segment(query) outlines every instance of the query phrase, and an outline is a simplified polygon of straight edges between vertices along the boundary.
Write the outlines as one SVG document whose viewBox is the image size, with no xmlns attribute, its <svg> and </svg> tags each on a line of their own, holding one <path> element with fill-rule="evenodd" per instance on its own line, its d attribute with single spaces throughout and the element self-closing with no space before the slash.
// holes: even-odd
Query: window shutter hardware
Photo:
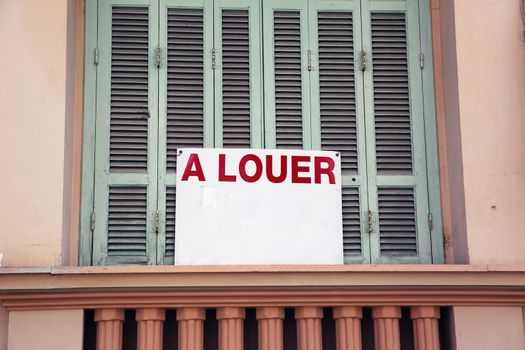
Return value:
<svg viewBox="0 0 525 350">
<path fill-rule="evenodd" d="M 310 49 L 308 49 L 307 52 L 307 57 L 308 71 L 312 71 L 313 70 L 312 63 L 312 53 Z"/>
<path fill-rule="evenodd" d="M 421 52 L 419 56 L 420 62 L 420 68 L 423 69 L 424 67 L 424 54 L 422 53 Z"/>
<path fill-rule="evenodd" d="M 96 48 L 94 50 L 94 64 L 97 65 L 99 64 L 99 50 L 100 49 Z"/>
<path fill-rule="evenodd" d="M 157 68 L 160 68 L 161 66 L 162 49 L 159 47 L 157 47 L 155 51 L 155 63 Z"/>
<path fill-rule="evenodd" d="M 366 57 L 367 55 L 365 51 L 361 51 L 360 54 L 361 67 L 361 71 L 363 71 L 363 72 L 367 70 L 367 59 Z"/>
<path fill-rule="evenodd" d="M 433 229 L 433 217 L 431 213 L 429 213 L 428 216 L 428 223 L 429 231 L 432 231 Z"/>
<path fill-rule="evenodd" d="M 216 51 L 214 47 L 211 52 L 212 64 L 212 69 L 215 69 L 216 61 Z"/>
<path fill-rule="evenodd" d="M 94 231 L 95 229 L 95 212 L 93 211 L 91 215 L 90 222 L 90 227 L 91 231 Z"/>
<path fill-rule="evenodd" d="M 155 214 L 155 233 L 158 234 L 159 232 L 159 225 L 160 227 L 159 220 L 160 222 L 159 217 L 159 211 L 157 210 Z"/>
<path fill-rule="evenodd" d="M 373 216 L 372 211 L 369 210 L 367 213 L 367 217 L 368 231 L 369 234 L 373 232 Z"/>
</svg>

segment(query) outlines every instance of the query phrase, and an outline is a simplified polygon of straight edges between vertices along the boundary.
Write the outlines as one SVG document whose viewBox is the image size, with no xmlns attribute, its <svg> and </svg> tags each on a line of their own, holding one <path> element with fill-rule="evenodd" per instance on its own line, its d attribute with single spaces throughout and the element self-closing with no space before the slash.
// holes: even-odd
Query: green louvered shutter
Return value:
<svg viewBox="0 0 525 350">
<path fill-rule="evenodd" d="M 309 13 L 310 25 L 310 44 L 312 63 L 310 79 L 312 127 L 312 144 L 314 149 L 339 151 L 341 155 L 342 183 L 343 243 L 345 263 L 361 263 L 369 261 L 369 244 L 366 223 L 368 206 L 367 201 L 367 184 L 363 95 L 363 78 L 360 69 L 359 54 L 361 47 L 360 1 L 331 1 L 311 0 Z"/>
<path fill-rule="evenodd" d="M 262 148 L 262 113 L 261 98 L 262 94 L 261 55 L 260 12 L 258 0 L 215 0 L 214 5 L 214 34 L 215 66 L 215 146 L 229 148 Z"/>
<path fill-rule="evenodd" d="M 158 15 L 156 1 L 135 1 L 135 5 L 122 5 L 108 1 L 99 2 L 98 15 L 98 36 L 99 64 L 97 69 L 96 136 L 94 194 L 95 222 L 93 240 L 93 265 L 130 264 L 154 264 L 156 252 L 154 217 L 156 205 L 157 129 L 157 96 L 158 76 L 152 57 L 157 41 L 156 32 Z"/>
<path fill-rule="evenodd" d="M 213 44 L 213 1 L 209 0 L 194 1 L 186 0 L 160 0 L 160 47 L 162 51 L 162 58 L 159 70 L 160 89 L 159 112 L 159 132 L 158 193 L 159 227 L 157 264 L 172 264 L 174 260 L 176 189 L 176 167 L 177 149 L 185 147 L 214 147 L 214 120 L 212 52 Z"/>
<path fill-rule="evenodd" d="M 422 83 L 420 64 L 420 41 L 418 5 L 416 1 L 403 1 L 389 2 L 372 0 L 363 2 L 363 48 L 366 53 L 367 69 L 364 73 L 365 87 L 365 109 L 367 136 L 369 207 L 372 213 L 371 252 L 372 263 L 431 263 L 430 232 L 427 219 L 429 212 L 426 167 Z"/>
<path fill-rule="evenodd" d="M 311 149 L 310 124 L 310 114 L 309 81 L 307 53 L 308 45 L 308 19 L 307 2 L 299 0 L 269 0 L 263 2 L 263 23 L 264 41 L 263 46 L 264 82 L 265 148 L 304 149 Z"/>
</svg>

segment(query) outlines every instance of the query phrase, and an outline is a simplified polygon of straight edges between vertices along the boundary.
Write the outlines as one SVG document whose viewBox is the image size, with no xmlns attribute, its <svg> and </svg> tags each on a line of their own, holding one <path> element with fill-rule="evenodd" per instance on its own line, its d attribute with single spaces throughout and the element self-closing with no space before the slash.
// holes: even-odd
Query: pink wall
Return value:
<svg viewBox="0 0 525 350">
<path fill-rule="evenodd" d="M 463 166 L 468 252 L 470 263 L 525 263 L 525 90 L 525 44 L 522 33 L 524 28 L 519 11 L 519 0 L 456 0 L 454 4 L 455 20 L 455 34 L 457 58 L 457 80 L 461 138 L 461 154 Z M 449 104 L 455 101 L 448 99 Z"/>
<path fill-rule="evenodd" d="M 0 251 L 5 256 L 1 265 L 50 265 L 61 264 L 61 251 L 63 211 L 65 110 L 66 92 L 66 44 L 67 0 L 48 1 L 34 0 L 16 1 L 0 0 L 0 40 L 2 47 L 0 58 L 0 104 L 1 108 L 0 149 L 0 161 L 2 172 L 0 184 Z"/>
<path fill-rule="evenodd" d="M 451 187 L 455 262 L 488 263 L 525 263 L 525 161 L 525 43 L 522 39 L 523 28 L 517 0 L 442 0 L 442 11 L 448 156 L 448 168 Z M 71 129 L 72 92 L 69 72 L 74 70 L 74 30 L 72 0 L 58 0 L 45 3 L 39 0 L 12 1 L 0 0 L 0 37 L 4 54 L 0 55 L 0 116 L 3 126 L 0 130 L 0 163 L 2 167 L 2 180 L 0 184 L 0 251 L 4 256 L 2 266 L 58 265 L 68 263 L 69 248 L 77 244 L 68 220 L 76 213 L 71 209 L 73 161 L 70 145 L 75 142 Z"/>
</svg>

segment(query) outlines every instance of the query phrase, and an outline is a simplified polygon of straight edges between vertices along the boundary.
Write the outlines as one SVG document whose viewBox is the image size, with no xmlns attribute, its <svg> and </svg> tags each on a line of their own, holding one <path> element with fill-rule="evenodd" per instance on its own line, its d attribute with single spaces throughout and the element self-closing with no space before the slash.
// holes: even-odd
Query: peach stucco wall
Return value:
<svg viewBox="0 0 525 350">
<path fill-rule="evenodd" d="M 9 315 L 7 310 L 2 306 L 0 304 L 0 350 L 7 350 L 7 344 L 8 324 L 8 319 Z"/>
<path fill-rule="evenodd" d="M 444 8 L 450 9 L 442 20 L 444 35 L 444 70 L 455 89 L 450 89 L 445 80 L 445 101 L 447 112 L 447 138 L 453 222 L 452 233 L 458 247 L 455 262 L 486 263 L 525 263 L 525 180 L 525 43 L 522 39 L 522 25 L 517 0 L 441 0 Z M 71 82 L 67 72 L 73 68 L 74 58 L 68 54 L 72 49 L 71 5 L 75 0 L 26 0 L 20 1 L 0 0 L 0 41 L 2 48 L 0 59 L 0 162 L 2 170 L 0 185 L 0 252 L 3 256 L 2 266 L 60 265 L 69 263 L 69 245 L 76 246 L 76 237 L 71 235 L 67 221 L 76 214 L 70 203 L 71 163 L 71 144 L 76 136 L 70 130 L 73 116 L 68 111 L 72 102 Z"/>
<path fill-rule="evenodd" d="M 457 80 L 463 168 L 468 252 L 470 263 L 525 263 L 525 82 L 525 42 L 522 35 L 524 28 L 520 14 L 518 0 L 455 0 L 454 4 L 457 63 Z"/>
<path fill-rule="evenodd" d="M 517 306 L 513 307 L 453 307 L 455 329 L 456 347 L 457 350 L 492 350 L 496 349 L 515 350 L 521 350 L 525 349 L 525 340 L 522 307 Z"/>
<path fill-rule="evenodd" d="M 39 310 L 37 311 L 10 311 L 9 316 L 8 350 L 58 349 L 63 350 L 82 350 L 83 328 L 83 310 Z"/>
<path fill-rule="evenodd" d="M 61 263 L 63 211 L 66 87 L 66 48 L 67 0 L 42 1 L 38 0 L 26 0 L 20 1 L 0 0 L 0 42 L 2 46 L 0 57 L 0 157 L 1 170 L 0 193 L 0 252 L 3 256 L 2 266 L 17 265 L 55 265 Z"/>
</svg>

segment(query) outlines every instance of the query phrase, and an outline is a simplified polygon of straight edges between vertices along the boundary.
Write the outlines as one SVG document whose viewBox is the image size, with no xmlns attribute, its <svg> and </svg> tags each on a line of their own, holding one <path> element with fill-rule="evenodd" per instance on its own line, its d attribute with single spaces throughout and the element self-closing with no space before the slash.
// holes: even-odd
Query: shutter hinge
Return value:
<svg viewBox="0 0 525 350">
<path fill-rule="evenodd" d="M 99 50 L 100 49 L 96 48 L 94 50 L 94 64 L 97 65 L 99 64 Z"/>
<path fill-rule="evenodd" d="M 312 53 L 310 49 L 308 49 L 307 52 L 307 59 L 308 71 L 312 71 L 313 70 L 312 63 Z"/>
<path fill-rule="evenodd" d="M 419 56 L 420 60 L 420 68 L 423 69 L 424 67 L 424 54 L 422 53 L 421 52 Z"/>
<path fill-rule="evenodd" d="M 161 67 L 161 63 L 162 49 L 159 47 L 157 47 L 155 51 L 155 63 L 157 68 L 159 68 Z"/>
<path fill-rule="evenodd" d="M 95 229 L 95 212 L 93 211 L 91 215 L 90 222 L 90 227 L 91 231 L 94 231 Z"/>
<path fill-rule="evenodd" d="M 373 216 L 372 211 L 368 211 L 367 214 L 368 223 L 367 221 L 368 227 L 368 233 L 372 233 L 373 229 L 373 222 L 372 224 Z"/>
<path fill-rule="evenodd" d="M 431 213 L 429 213 L 428 216 L 428 223 L 429 231 L 432 231 L 433 229 L 433 217 Z"/>
<path fill-rule="evenodd" d="M 366 57 L 367 55 L 365 51 L 361 51 L 360 54 L 361 71 L 363 71 L 363 72 L 367 70 L 367 59 Z"/>
<path fill-rule="evenodd" d="M 155 216 L 155 231 L 158 235 L 159 231 L 159 212 L 157 209 Z"/>
<path fill-rule="evenodd" d="M 212 64 L 212 69 L 215 69 L 216 59 L 216 52 L 214 48 L 213 48 L 211 52 Z"/>
</svg>

